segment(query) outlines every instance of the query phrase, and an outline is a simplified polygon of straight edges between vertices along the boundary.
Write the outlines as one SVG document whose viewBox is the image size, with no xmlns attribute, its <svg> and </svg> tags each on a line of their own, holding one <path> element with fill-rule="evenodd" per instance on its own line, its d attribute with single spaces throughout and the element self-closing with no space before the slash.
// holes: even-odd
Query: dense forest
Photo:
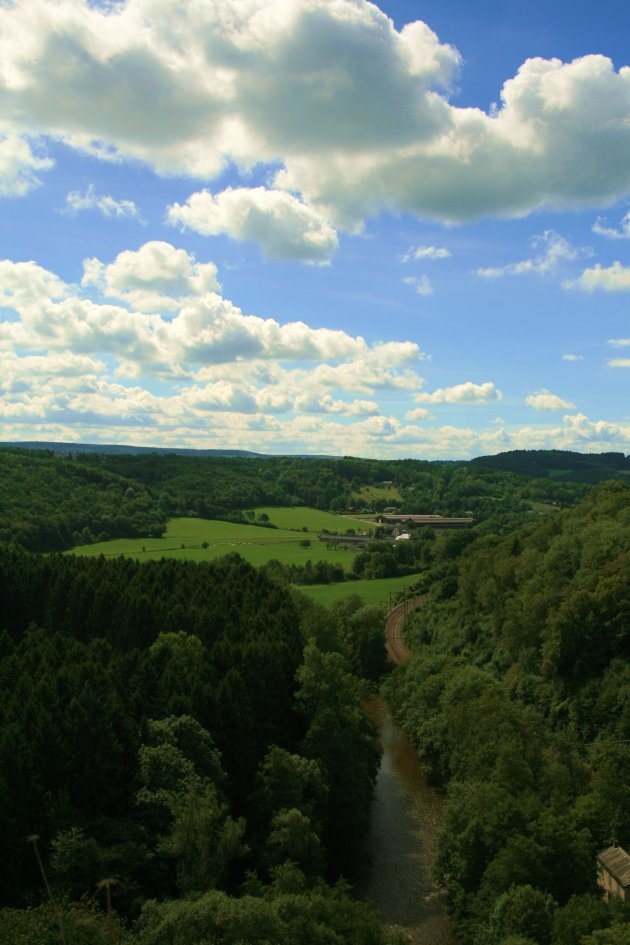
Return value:
<svg viewBox="0 0 630 945">
<path fill-rule="evenodd" d="M 609 452 L 598 454 L 586 454 L 561 450 L 513 450 L 490 456 L 477 457 L 469 462 L 474 465 L 537 477 L 552 478 L 558 481 L 568 481 L 590 483 L 594 484 L 605 480 L 618 479 L 627 481 L 630 476 L 630 458 L 619 452 Z"/>
<path fill-rule="evenodd" d="M 384 934 L 368 909 L 352 900 L 338 878 L 352 875 L 360 859 L 379 751 L 359 701 L 365 685 L 355 673 L 378 678 L 383 669 L 382 622 L 356 599 L 329 613 L 288 591 L 234 555 L 206 565 L 166 560 L 140 565 L 132 561 L 32 555 L 10 551 L 0 555 L 0 593 L 3 630 L 0 639 L 0 898 L 0 942 L 31 945 L 59 941 L 58 923 L 66 942 L 108 943 L 124 936 L 132 943 L 307 942 L 385 943 Z M 23 908 L 41 900 L 43 869 L 57 907 Z M 93 906 L 97 887 L 109 908 L 105 916 Z M 367 628 L 378 647 L 366 645 Z"/>
<path fill-rule="evenodd" d="M 370 504 L 376 511 L 392 503 L 402 512 L 450 515 L 472 514 L 477 522 L 492 528 L 511 528 L 543 503 L 559 506 L 572 505 L 589 491 L 586 484 L 538 478 L 467 463 L 435 462 L 415 460 L 382 461 L 347 458 L 334 460 L 287 457 L 202 457 L 173 454 L 69 454 L 5 448 L 0 450 L 0 543 L 33 551 L 52 551 L 119 537 L 160 536 L 170 516 L 238 519 L 237 513 L 257 507 L 303 505 L 337 512 Z M 368 503 L 362 492 L 368 487 L 381 487 L 387 482 L 391 499 L 380 498 Z"/>
<path fill-rule="evenodd" d="M 437 876 L 446 889 L 461 945 L 569 945 L 598 943 L 616 945 L 630 941 L 630 919 L 617 900 L 604 903 L 595 886 L 597 852 L 610 845 L 627 846 L 630 839 L 630 593 L 630 486 L 605 482 L 576 508 L 506 536 L 486 535 L 468 544 L 459 557 L 440 563 L 428 601 L 413 617 L 407 633 L 416 654 L 385 683 L 387 698 L 413 740 L 432 779 L 447 789 L 447 813 L 438 856 Z"/>
</svg>

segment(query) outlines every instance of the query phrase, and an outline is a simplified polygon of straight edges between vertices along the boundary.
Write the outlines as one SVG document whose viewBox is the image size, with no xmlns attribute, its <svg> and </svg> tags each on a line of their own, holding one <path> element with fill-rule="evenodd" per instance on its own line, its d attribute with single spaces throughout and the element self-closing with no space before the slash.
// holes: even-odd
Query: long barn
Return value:
<svg viewBox="0 0 630 945">
<path fill-rule="evenodd" d="M 472 525 L 474 521 L 472 517 L 447 517 L 439 515 L 385 514 L 385 513 L 378 516 L 376 520 L 379 524 L 392 527 L 409 526 L 417 527 L 420 526 L 429 526 L 435 528 L 464 528 Z"/>
</svg>

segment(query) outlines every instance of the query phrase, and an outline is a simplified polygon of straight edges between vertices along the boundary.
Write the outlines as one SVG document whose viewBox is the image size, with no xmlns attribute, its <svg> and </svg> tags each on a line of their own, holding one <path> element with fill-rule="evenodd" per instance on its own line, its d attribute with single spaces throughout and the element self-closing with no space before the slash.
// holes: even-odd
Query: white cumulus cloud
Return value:
<svg viewBox="0 0 630 945">
<path fill-rule="evenodd" d="M 478 384 L 468 381 L 451 387 L 439 388 L 431 393 L 420 393 L 415 395 L 415 401 L 419 403 L 440 404 L 482 404 L 500 400 L 504 397 L 502 391 L 498 390 L 492 382 Z"/>
<path fill-rule="evenodd" d="M 332 258 L 338 247 L 337 233 L 320 212 L 287 192 L 260 187 L 250 188 L 227 188 L 215 196 L 206 190 L 192 194 L 183 205 L 175 203 L 168 208 L 167 219 L 171 224 L 179 224 L 204 235 L 216 235 L 224 233 L 237 240 L 257 242 L 267 258 L 295 259 L 310 263 L 325 264 Z"/>
<path fill-rule="evenodd" d="M 428 409 L 419 407 L 408 411 L 405 415 L 406 419 L 410 421 L 414 421 L 426 419 L 429 415 Z"/>
<path fill-rule="evenodd" d="M 85 261 L 82 285 L 97 284 L 105 295 L 125 301 L 141 311 L 151 311 L 157 309 L 177 310 L 181 297 L 216 292 L 220 288 L 217 278 L 217 269 L 213 262 L 198 263 L 192 255 L 165 242 L 153 240 L 146 243 L 137 251 L 125 250 L 118 255 L 113 263 L 106 265 L 94 258 Z"/>
<path fill-rule="evenodd" d="M 630 267 L 626 267 L 617 261 L 608 267 L 604 267 L 599 264 L 584 270 L 576 280 L 566 283 L 567 288 L 576 288 L 588 292 L 599 290 L 610 292 L 621 292 L 630 291 Z"/>
<path fill-rule="evenodd" d="M 525 402 L 527 405 L 537 410 L 548 411 L 562 409 L 571 409 L 575 407 L 575 404 L 569 402 L 543 388 L 539 391 L 526 397 Z"/>
</svg>

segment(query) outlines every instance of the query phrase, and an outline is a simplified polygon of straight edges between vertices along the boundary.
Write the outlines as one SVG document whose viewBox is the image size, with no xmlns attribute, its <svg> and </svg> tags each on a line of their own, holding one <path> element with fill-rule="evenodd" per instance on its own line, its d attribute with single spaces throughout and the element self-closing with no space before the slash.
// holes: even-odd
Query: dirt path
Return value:
<svg viewBox="0 0 630 945">
<path fill-rule="evenodd" d="M 394 664 L 399 664 L 409 659 L 411 654 L 403 639 L 403 628 L 406 617 L 410 612 L 418 608 L 426 599 L 428 595 L 424 594 L 409 599 L 394 607 L 388 612 L 385 632 L 386 636 L 386 650 L 389 658 Z"/>
</svg>

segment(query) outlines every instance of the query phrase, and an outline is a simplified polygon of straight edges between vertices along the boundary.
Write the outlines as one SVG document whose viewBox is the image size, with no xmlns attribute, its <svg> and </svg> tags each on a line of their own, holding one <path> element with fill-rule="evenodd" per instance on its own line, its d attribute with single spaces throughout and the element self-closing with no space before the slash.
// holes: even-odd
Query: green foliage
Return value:
<svg viewBox="0 0 630 945">
<path fill-rule="evenodd" d="M 307 878 L 322 877 L 324 870 L 324 857 L 319 836 L 313 829 L 311 822 L 307 816 L 295 808 L 279 810 L 272 820 L 265 851 L 268 867 L 274 867 L 289 861 L 296 864 Z"/>
<path fill-rule="evenodd" d="M 606 479 L 621 478 L 630 471 L 630 463 L 623 453 L 586 454 L 559 450 L 516 450 L 506 452 L 493 456 L 478 457 L 470 462 L 474 465 L 537 477 L 568 481 L 597 483 Z"/>
<path fill-rule="evenodd" d="M 612 919 L 620 920 L 622 911 L 621 903 L 612 902 L 606 903 L 600 895 L 585 894 L 578 896 L 572 896 L 563 908 L 558 909 L 554 917 L 554 930 L 553 939 L 554 945 L 573 945 L 581 941 L 589 934 L 595 930 L 608 927 Z"/>
<path fill-rule="evenodd" d="M 595 898 L 596 851 L 613 844 L 627 845 L 630 838 L 630 796 L 625 788 L 630 774 L 630 716 L 627 703 L 629 646 L 627 577 L 630 554 L 630 488 L 614 482 L 599 485 L 579 507 L 507 536 L 485 534 L 471 542 L 450 561 L 433 567 L 439 582 L 425 605 L 408 620 L 417 655 L 385 682 L 385 695 L 417 747 L 430 776 L 448 787 L 448 801 L 436 866 L 437 876 L 448 891 L 450 905 L 463 943 L 497 943 L 524 938 L 541 945 L 567 945 L 591 934 L 605 941 L 616 915 L 615 905 Z"/>
<path fill-rule="evenodd" d="M 94 902 L 87 899 L 76 903 L 63 903 L 61 912 L 63 925 L 65 945 L 123 945 L 126 937 L 118 917 L 112 914 L 104 915 Z M 38 907 L 26 910 L 8 909 L 0 909 L 0 945 L 59 945 L 61 940 L 57 919 L 57 912 L 49 903 Z"/>
<path fill-rule="evenodd" d="M 207 780 L 188 779 L 184 781 L 178 791 L 174 793 L 168 806 L 173 820 L 168 834 L 160 838 L 157 848 L 158 853 L 174 859 L 176 864 L 177 887 L 185 895 L 195 894 L 214 887 L 223 876 L 231 860 L 243 856 L 248 850 L 242 843 L 246 822 L 242 819 L 236 821 L 227 815 L 227 805 L 220 800 L 216 787 Z"/>
<path fill-rule="evenodd" d="M 316 830 L 320 831 L 323 824 L 328 797 L 328 790 L 317 762 L 297 754 L 293 754 L 275 746 L 271 746 L 260 767 L 256 779 L 256 788 L 252 795 L 251 802 L 257 820 L 268 827 L 275 815 L 281 811 L 294 809 L 305 815 Z"/>
<path fill-rule="evenodd" d="M 164 531 L 166 517 L 156 504 L 149 491 L 143 484 L 100 467 L 55 457 L 51 453 L 0 449 L 0 544 L 15 545 L 30 550 L 55 550 L 115 537 L 158 536 Z"/>
<path fill-rule="evenodd" d="M 368 826 L 370 803 L 380 755 L 376 734 L 359 705 L 360 692 L 343 656 L 338 653 L 320 653 L 312 643 L 305 648 L 304 661 L 298 673 L 299 689 L 297 697 L 309 723 L 303 742 L 302 752 L 317 762 L 329 790 L 326 821 L 322 835 L 331 874 L 338 875 L 352 869 L 352 857 L 348 855 L 350 851 L 356 850 Z"/>
<path fill-rule="evenodd" d="M 380 680 L 386 672 L 387 664 L 384 644 L 385 632 L 385 612 L 377 607 L 364 605 L 361 597 L 355 594 L 336 601 L 331 607 L 331 616 L 339 628 L 352 671 L 355 675 L 374 681 Z"/>
<path fill-rule="evenodd" d="M 551 934 L 555 905 L 551 897 L 534 888 L 530 885 L 514 885 L 497 899 L 482 937 L 479 941 L 485 945 L 505 945 L 506 940 L 522 937 L 539 945 L 549 945 Z"/>
<path fill-rule="evenodd" d="M 629 945 L 630 941 L 630 922 L 622 922 L 605 929 L 597 930 L 582 939 L 581 945 Z"/>
<path fill-rule="evenodd" d="M 376 919 L 341 889 L 330 890 L 321 879 L 353 869 L 367 823 L 378 752 L 373 734 L 360 708 L 361 684 L 350 671 L 340 630 L 331 616 L 235 556 L 205 566 L 166 560 L 141 565 L 133 561 L 50 556 L 45 558 L 8 550 L 0 555 L 0 593 L 5 630 L 0 633 L 0 929 L 7 944 L 60 945 L 60 927 L 54 912 L 1 908 L 34 903 L 43 895 L 42 878 L 23 837 L 36 829 L 51 889 L 59 898 L 67 945 L 142 945 L 149 942 L 337 942 L 385 943 Z M 318 624 L 329 634 L 330 652 L 321 654 L 311 641 L 303 663 L 303 644 Z M 66 899 L 98 894 L 100 904 L 78 912 Z M 132 921 L 143 912 L 137 929 L 123 930 L 113 910 Z M 211 903 L 210 912 L 196 911 L 201 902 Z M 248 875 L 241 898 L 235 896 Z"/>
<path fill-rule="evenodd" d="M 193 901 L 187 900 L 168 904 L 147 903 L 138 926 L 137 945 L 263 945 L 291 945 L 298 942 L 307 942 L 311 945 L 385 945 L 386 937 L 373 914 L 362 904 L 352 900 L 342 888 L 331 889 L 321 885 L 310 891 L 285 891 L 271 887 L 263 898 L 247 896 L 238 899 L 230 898 L 219 892 L 211 892 Z"/>
</svg>

